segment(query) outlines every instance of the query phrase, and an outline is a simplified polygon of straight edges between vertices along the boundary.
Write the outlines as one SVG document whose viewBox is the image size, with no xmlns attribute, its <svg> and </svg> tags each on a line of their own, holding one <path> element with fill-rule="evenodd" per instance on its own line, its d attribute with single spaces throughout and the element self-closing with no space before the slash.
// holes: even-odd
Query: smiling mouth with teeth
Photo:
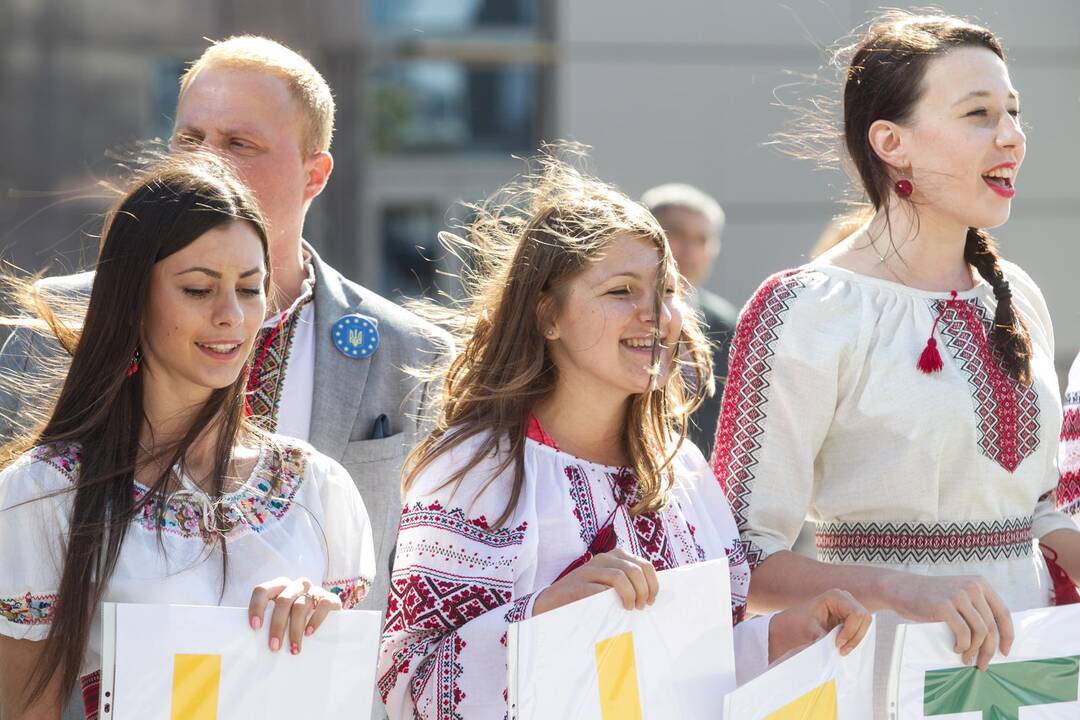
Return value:
<svg viewBox="0 0 1080 720">
<path fill-rule="evenodd" d="M 198 343 L 199 345 L 219 354 L 225 354 L 231 352 L 241 346 L 237 343 L 225 344 Z"/>
<path fill-rule="evenodd" d="M 1014 168 L 1010 167 L 998 167 L 982 175 L 984 182 L 993 190 L 999 194 L 1010 198 L 1015 192 L 1013 184 Z"/>
</svg>

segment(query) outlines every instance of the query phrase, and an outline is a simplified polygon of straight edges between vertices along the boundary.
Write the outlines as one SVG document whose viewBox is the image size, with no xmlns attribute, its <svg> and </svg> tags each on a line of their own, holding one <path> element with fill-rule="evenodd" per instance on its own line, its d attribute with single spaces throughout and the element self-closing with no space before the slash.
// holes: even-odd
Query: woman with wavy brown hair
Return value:
<svg viewBox="0 0 1080 720">
<path fill-rule="evenodd" d="M 843 97 L 843 141 L 859 182 L 875 212 L 865 224 L 810 264 L 769 277 L 744 308 L 738 325 L 712 462 L 731 502 L 753 569 L 748 605 L 755 612 L 783 609 L 827 587 L 843 587 L 879 615 L 878 714 L 883 717 L 884 684 L 897 619 L 947 622 L 964 662 L 986 667 L 997 650 L 1007 653 L 1014 637 L 1009 612 L 1076 600 L 1074 580 L 1080 578 L 1080 532 L 1055 505 L 1058 478 L 1054 462 L 1061 412 L 1050 318 L 1039 288 L 1022 269 L 1002 259 L 988 231 L 1007 221 L 1026 149 L 1018 94 L 1011 82 L 1001 43 L 988 29 L 951 17 L 914 15 L 897 11 L 878 20 L 855 46 L 848 63 Z M 790 552 L 806 515 L 817 522 L 817 561 Z"/>
<path fill-rule="evenodd" d="M 67 327 L 44 302 L 31 303 L 72 359 L 57 399 L 36 431 L 6 447 L 0 487 L 0 717 L 57 720 L 63 700 L 80 683 L 88 718 L 97 718 L 102 639 L 100 604 L 106 602 L 249 606 L 251 629 L 260 631 L 268 603 L 273 603 L 266 640 L 271 650 L 299 654 L 304 636 L 316 630 L 330 610 L 353 606 L 362 598 L 374 572 L 373 549 L 365 508 L 348 474 L 336 463 L 298 441 L 266 434 L 246 418 L 245 407 L 247 364 L 264 316 L 270 282 L 266 229 L 253 197 L 220 159 L 194 152 L 162 161 L 139 176 L 107 217 L 91 296 L 80 328 Z"/>
<path fill-rule="evenodd" d="M 391 718 L 505 717 L 506 625 L 613 587 L 627 609 L 642 608 L 657 596 L 657 570 L 723 557 L 730 561 L 733 623 L 743 620 L 748 571 L 728 506 L 699 450 L 684 438 L 687 418 L 711 382 L 709 355 L 698 325 L 684 307 L 684 293 L 662 230 L 644 207 L 549 155 L 539 159 L 540 171 L 478 211 L 467 237 L 447 240 L 476 266 L 466 307 L 451 314 L 463 348 L 443 377 L 443 404 L 434 430 L 411 454 L 404 481 L 405 498 L 380 659 L 378 684 Z M 735 631 L 739 674 L 745 679 L 776 658 L 843 623 L 838 642 L 845 652 L 856 645 L 868 627 L 868 615 L 845 593 L 823 594 L 790 612 L 741 624 Z"/>
</svg>

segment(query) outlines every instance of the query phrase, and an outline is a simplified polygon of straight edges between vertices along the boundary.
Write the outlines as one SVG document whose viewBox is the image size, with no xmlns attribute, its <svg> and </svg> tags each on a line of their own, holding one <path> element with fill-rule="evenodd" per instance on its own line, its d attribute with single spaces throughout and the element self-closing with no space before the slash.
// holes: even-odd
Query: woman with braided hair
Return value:
<svg viewBox="0 0 1080 720">
<path fill-rule="evenodd" d="M 1006 222 L 1025 148 L 1017 91 L 1012 87 L 1001 43 L 989 30 L 954 18 L 893 12 L 875 22 L 850 55 L 843 95 L 843 143 L 874 214 L 866 224 L 813 262 L 768 278 L 744 308 L 731 350 L 730 367 L 712 463 L 731 504 L 753 569 L 748 606 L 753 613 L 782 609 L 828 587 L 842 587 L 879 615 L 877 692 L 880 717 L 894 625 L 899 621 L 944 621 L 951 627 L 963 661 L 985 668 L 997 649 L 1007 654 L 1014 636 L 1009 612 L 1075 600 L 1074 579 L 1080 578 L 1080 531 L 1057 506 L 1056 452 L 1061 413 L 1050 319 L 1040 290 L 1019 267 L 1002 259 L 986 229 Z M 817 522 L 817 561 L 789 551 L 806 516 Z"/>
</svg>

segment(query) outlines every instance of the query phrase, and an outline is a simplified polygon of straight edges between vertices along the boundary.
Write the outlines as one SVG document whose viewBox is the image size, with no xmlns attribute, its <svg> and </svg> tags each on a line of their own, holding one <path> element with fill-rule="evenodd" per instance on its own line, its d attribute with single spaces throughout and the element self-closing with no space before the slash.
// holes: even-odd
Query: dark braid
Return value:
<svg viewBox="0 0 1080 720">
<path fill-rule="evenodd" d="M 965 261 L 976 268 L 980 275 L 992 286 L 997 302 L 993 329 L 989 341 L 1003 362 L 1005 373 L 1025 386 L 1031 382 L 1030 356 L 1032 352 L 1030 338 L 1025 321 L 1015 310 L 1009 284 L 1000 267 L 998 252 L 993 238 L 984 230 L 968 228 L 964 254 Z"/>
</svg>

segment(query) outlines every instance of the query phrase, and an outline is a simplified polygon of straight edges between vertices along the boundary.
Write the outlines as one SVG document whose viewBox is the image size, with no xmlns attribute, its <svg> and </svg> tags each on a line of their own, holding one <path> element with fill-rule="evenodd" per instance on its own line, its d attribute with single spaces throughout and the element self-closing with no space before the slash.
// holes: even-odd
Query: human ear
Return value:
<svg viewBox="0 0 1080 720">
<path fill-rule="evenodd" d="M 880 159 L 894 169 L 900 170 L 909 166 L 903 130 L 899 125 L 893 122 L 884 120 L 877 120 L 872 123 L 868 131 L 868 141 L 871 148 Z"/>
<path fill-rule="evenodd" d="M 333 170 L 334 163 L 332 155 L 327 151 L 320 151 L 309 157 L 305 164 L 305 173 L 304 200 L 310 200 L 320 195 L 326 185 Z"/>
<path fill-rule="evenodd" d="M 549 293 L 542 293 L 541 297 L 537 305 L 536 311 L 538 326 L 546 340 L 555 340 L 559 338 L 559 331 L 555 315 L 555 300 Z"/>
</svg>

